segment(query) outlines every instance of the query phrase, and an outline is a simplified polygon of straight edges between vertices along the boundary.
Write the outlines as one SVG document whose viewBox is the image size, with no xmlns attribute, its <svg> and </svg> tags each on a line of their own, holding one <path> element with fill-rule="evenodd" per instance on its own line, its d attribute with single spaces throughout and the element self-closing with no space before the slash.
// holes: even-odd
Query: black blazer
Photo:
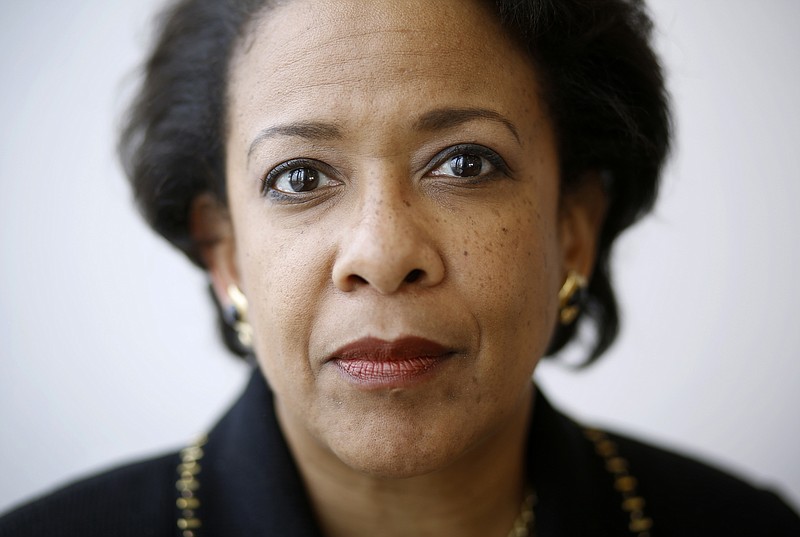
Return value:
<svg viewBox="0 0 800 537">
<path fill-rule="evenodd" d="M 201 463 L 198 517 L 203 521 L 197 537 L 321 537 L 301 481 L 273 412 L 272 396 L 260 373 L 255 371 L 242 397 L 210 432 Z M 800 518 L 774 494 L 754 488 L 733 477 L 690 459 L 618 436 L 609 435 L 638 481 L 638 493 L 646 500 L 645 513 L 653 522 L 651 537 L 770 536 L 800 537 Z M 60 536 L 171 537 L 179 536 L 176 481 L 179 458 L 177 453 L 125 466 L 79 482 L 0 517 L 0 537 Z M 620 508 L 621 496 L 605 462 L 579 425 L 553 409 L 543 395 L 537 393 L 528 444 L 528 477 L 537 492 L 536 529 L 537 537 L 631 536 L 629 515 Z"/>
</svg>

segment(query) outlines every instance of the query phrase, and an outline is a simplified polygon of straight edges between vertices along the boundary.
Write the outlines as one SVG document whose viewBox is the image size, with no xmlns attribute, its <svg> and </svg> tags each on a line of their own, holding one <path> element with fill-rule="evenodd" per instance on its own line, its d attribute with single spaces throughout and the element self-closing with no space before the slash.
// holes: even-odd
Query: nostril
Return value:
<svg viewBox="0 0 800 537">
<path fill-rule="evenodd" d="M 354 274 L 350 276 L 350 279 L 353 280 L 353 283 L 360 284 L 368 284 L 368 281 L 363 277 L 359 275 L 355 274 Z"/>
<path fill-rule="evenodd" d="M 413 283 L 420 279 L 423 275 L 423 271 L 419 269 L 415 269 L 411 271 L 410 271 L 404 280 L 407 283 Z"/>
</svg>

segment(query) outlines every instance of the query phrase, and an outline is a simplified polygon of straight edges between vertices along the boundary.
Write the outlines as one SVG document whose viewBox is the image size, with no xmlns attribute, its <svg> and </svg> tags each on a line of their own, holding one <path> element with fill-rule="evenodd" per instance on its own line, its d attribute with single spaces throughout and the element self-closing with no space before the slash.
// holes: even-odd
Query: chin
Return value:
<svg viewBox="0 0 800 537">
<path fill-rule="evenodd" d="M 461 423 L 455 417 L 442 415 L 435 423 L 407 415 L 405 420 L 400 415 L 390 417 L 372 416 L 356 424 L 348 424 L 331 437 L 327 443 L 330 450 L 344 465 L 361 473 L 380 478 L 397 479 L 410 478 L 432 473 L 447 468 L 475 446 L 479 437 L 478 430 L 470 429 L 478 424 L 474 417 L 460 427 L 454 427 L 454 423 Z"/>
<path fill-rule="evenodd" d="M 422 442 L 409 442 L 402 440 L 391 444 L 369 441 L 361 442 L 357 445 L 336 447 L 332 450 L 342 463 L 357 472 L 381 479 L 405 479 L 417 477 L 443 470 L 452 464 L 462 456 L 466 449 L 455 449 L 455 446 L 447 446 L 427 445 Z"/>
</svg>

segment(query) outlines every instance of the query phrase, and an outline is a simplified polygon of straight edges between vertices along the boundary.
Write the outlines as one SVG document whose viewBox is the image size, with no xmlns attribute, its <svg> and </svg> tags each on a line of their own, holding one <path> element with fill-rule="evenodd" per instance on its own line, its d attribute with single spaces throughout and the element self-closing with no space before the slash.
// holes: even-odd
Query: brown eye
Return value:
<svg viewBox="0 0 800 537">
<path fill-rule="evenodd" d="M 458 177 L 474 177 L 480 175 L 483 167 L 482 158 L 476 155 L 458 155 L 451 158 L 449 162 L 449 166 L 452 174 Z"/>
<path fill-rule="evenodd" d="M 294 196 L 298 199 L 305 199 L 309 195 L 328 187 L 336 186 L 339 182 L 324 171 L 331 168 L 324 163 L 307 159 L 293 159 L 280 164 L 270 171 L 263 180 L 262 193 L 266 194 L 270 192 L 277 194 Z"/>
<path fill-rule="evenodd" d="M 476 180 L 492 177 L 497 170 L 507 173 L 508 169 L 503 160 L 497 153 L 486 147 L 475 144 L 462 144 L 448 148 L 434 157 L 435 167 L 429 172 L 431 176 L 444 178 L 465 179 L 464 183 L 474 184 Z"/>
<path fill-rule="evenodd" d="M 319 171 L 309 168 L 298 168 L 289 172 L 288 177 L 288 181 L 289 185 L 294 192 L 305 192 L 315 189 L 319 183 Z"/>
</svg>

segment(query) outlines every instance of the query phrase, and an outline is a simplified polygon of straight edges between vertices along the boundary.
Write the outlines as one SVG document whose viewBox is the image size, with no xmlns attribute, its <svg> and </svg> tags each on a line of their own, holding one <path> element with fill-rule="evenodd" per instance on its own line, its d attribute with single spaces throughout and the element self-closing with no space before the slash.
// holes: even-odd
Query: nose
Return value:
<svg viewBox="0 0 800 537">
<path fill-rule="evenodd" d="M 345 227 L 339 252 L 333 266 L 332 274 L 334 285 L 342 291 L 351 292 L 361 288 L 371 288 L 384 295 L 389 295 L 409 286 L 430 287 L 442 282 L 445 271 L 444 263 L 422 211 L 402 200 L 400 194 L 385 193 L 370 200 L 360 201 L 353 226 Z"/>
</svg>

